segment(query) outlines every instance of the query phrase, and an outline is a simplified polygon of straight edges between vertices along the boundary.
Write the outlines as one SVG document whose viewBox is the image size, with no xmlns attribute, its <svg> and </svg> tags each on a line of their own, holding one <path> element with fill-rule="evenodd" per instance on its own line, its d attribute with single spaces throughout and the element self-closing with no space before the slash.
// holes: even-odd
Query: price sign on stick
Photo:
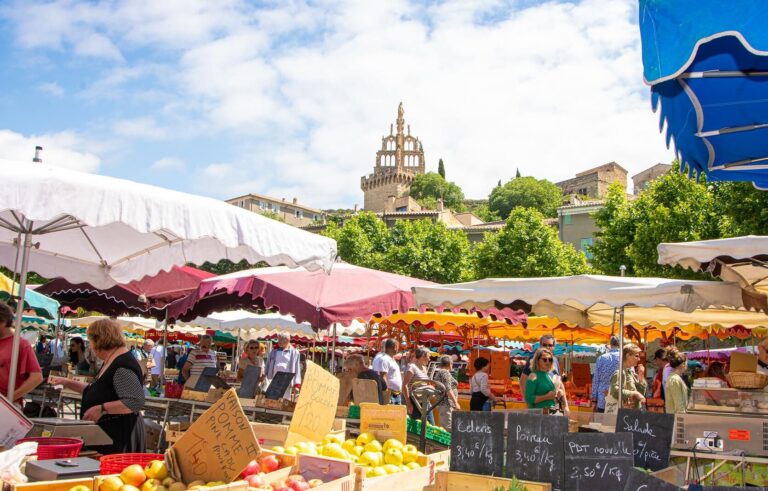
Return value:
<svg viewBox="0 0 768 491">
<path fill-rule="evenodd" d="M 394 438 L 402 442 L 406 442 L 407 436 L 406 420 L 407 410 L 406 406 L 400 405 L 380 405 L 376 403 L 362 403 L 360 406 L 360 431 L 373 433 L 378 441 L 384 441 L 391 438 Z"/>
<path fill-rule="evenodd" d="M 633 465 L 633 435 L 629 433 L 600 434 L 594 433 L 571 433 L 564 436 L 564 458 L 565 466 L 564 489 L 570 491 L 622 490 L 628 480 L 628 474 Z"/>
<path fill-rule="evenodd" d="M 199 418 L 169 450 L 172 455 L 171 460 L 179 468 L 173 469 L 175 476 L 187 483 L 200 480 L 205 482 L 218 481 L 231 482 L 245 469 L 249 462 L 260 454 L 261 450 L 248 420 L 243 411 L 235 390 L 231 389 Z"/>
<path fill-rule="evenodd" d="M 617 416 L 615 432 L 629 432 L 633 434 L 634 442 L 634 466 L 657 471 L 668 467 L 675 419 L 674 414 L 664 414 L 628 409 L 620 409 Z"/>
<path fill-rule="evenodd" d="M 539 414 L 508 413 L 507 462 L 506 471 L 509 476 L 514 476 L 520 479 L 538 482 L 551 482 L 553 491 L 559 491 L 563 489 L 563 438 L 568 432 L 568 418 L 561 416 L 555 416 Z"/>
<path fill-rule="evenodd" d="M 336 377 L 319 366 L 308 360 L 306 371 L 285 444 L 286 447 L 301 441 L 319 441 L 331 431 L 335 418 L 339 393 L 339 381 Z"/>
<path fill-rule="evenodd" d="M 493 476 L 501 476 L 504 464 L 504 429 L 505 415 L 501 413 L 487 412 L 461 412 L 453 412 L 450 469 L 451 471 L 464 472 Z"/>
</svg>

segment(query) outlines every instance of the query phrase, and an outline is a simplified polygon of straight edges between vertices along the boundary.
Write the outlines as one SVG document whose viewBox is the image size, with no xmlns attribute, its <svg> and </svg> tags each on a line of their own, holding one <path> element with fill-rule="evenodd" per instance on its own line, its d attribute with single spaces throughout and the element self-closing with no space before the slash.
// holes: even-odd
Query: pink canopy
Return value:
<svg viewBox="0 0 768 491">
<path fill-rule="evenodd" d="M 166 305 L 193 292 L 202 280 L 216 276 L 211 273 L 187 266 L 179 267 L 175 266 L 169 271 L 162 271 L 154 276 L 148 276 L 125 284 L 121 284 L 105 290 L 100 290 L 87 283 L 73 284 L 62 278 L 55 279 L 37 288 L 37 291 L 58 300 L 63 307 L 74 309 L 81 307 L 90 311 L 96 311 L 106 315 L 119 316 L 128 314 L 164 318 Z"/>
<path fill-rule="evenodd" d="M 233 273 L 202 281 L 196 290 L 188 296 L 169 305 L 169 319 L 189 321 L 199 316 L 204 316 L 213 312 L 240 308 L 274 310 L 294 316 L 297 322 L 307 322 L 316 330 L 325 329 L 336 323 L 348 325 L 357 318 L 368 319 L 375 314 L 386 316 L 398 312 L 404 312 L 415 307 L 411 288 L 417 286 L 429 286 L 433 283 L 400 275 L 364 268 L 344 263 L 336 263 L 329 275 L 322 271 L 309 271 L 284 267 L 261 268 Z"/>
</svg>

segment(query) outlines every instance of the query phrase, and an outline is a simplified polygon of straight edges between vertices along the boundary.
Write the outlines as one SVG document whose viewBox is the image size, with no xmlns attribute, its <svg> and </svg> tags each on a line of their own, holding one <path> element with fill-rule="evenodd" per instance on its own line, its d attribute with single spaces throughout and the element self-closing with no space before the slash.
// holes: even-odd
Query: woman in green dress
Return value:
<svg viewBox="0 0 768 491">
<path fill-rule="evenodd" d="M 557 406 L 557 400 L 563 395 L 561 389 L 557 387 L 550 375 L 553 362 L 553 354 L 547 349 L 539 348 L 535 353 L 532 359 L 531 364 L 532 371 L 528 378 L 525 385 L 525 400 L 529 408 L 543 408 L 546 414 Z"/>
<path fill-rule="evenodd" d="M 640 361 L 641 351 L 637 345 L 633 344 L 626 344 L 623 349 L 623 385 L 622 394 L 623 408 L 641 409 L 645 403 L 645 395 L 648 385 L 644 375 L 644 370 L 637 368 Z M 615 371 L 611 379 L 610 389 L 609 394 L 618 401 L 619 398 L 619 370 Z"/>
</svg>

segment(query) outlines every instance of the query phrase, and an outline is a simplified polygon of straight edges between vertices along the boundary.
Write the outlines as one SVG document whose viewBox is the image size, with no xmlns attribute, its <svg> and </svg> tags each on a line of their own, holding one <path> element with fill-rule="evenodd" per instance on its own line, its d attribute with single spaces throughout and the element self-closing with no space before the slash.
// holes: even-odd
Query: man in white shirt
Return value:
<svg viewBox="0 0 768 491">
<path fill-rule="evenodd" d="M 162 337 L 152 349 L 151 348 L 150 355 L 154 365 L 150 368 L 151 382 L 151 388 L 158 388 L 160 384 L 160 380 L 162 372 L 164 350 L 163 341 Z"/>
<path fill-rule="evenodd" d="M 48 347 L 52 356 L 51 366 L 62 366 L 67 364 L 68 360 L 68 347 L 66 343 L 66 335 L 63 331 L 59 333 L 58 339 L 51 340 Z"/>
<path fill-rule="evenodd" d="M 294 375 L 291 384 L 285 393 L 284 398 L 289 399 L 295 389 L 301 382 L 301 376 L 300 353 L 290 343 L 290 335 L 287 333 L 279 333 L 277 342 L 278 346 L 272 349 L 268 356 L 265 368 L 266 376 L 270 381 L 276 373 L 281 372 L 293 373 Z"/>
<path fill-rule="evenodd" d="M 401 392 L 402 388 L 402 375 L 399 366 L 393 357 L 397 352 L 397 342 L 393 339 L 386 339 L 383 346 L 383 350 L 374 358 L 373 366 L 373 370 L 380 374 L 391 394 L 391 404 L 402 404 Z"/>
</svg>

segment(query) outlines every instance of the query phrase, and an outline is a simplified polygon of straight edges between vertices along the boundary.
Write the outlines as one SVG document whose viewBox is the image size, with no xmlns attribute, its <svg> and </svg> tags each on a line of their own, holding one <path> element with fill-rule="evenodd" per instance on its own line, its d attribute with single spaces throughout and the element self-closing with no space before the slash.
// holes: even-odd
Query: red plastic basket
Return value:
<svg viewBox="0 0 768 491">
<path fill-rule="evenodd" d="M 164 455 L 160 454 L 132 453 L 126 453 L 122 454 L 115 454 L 104 456 L 100 458 L 100 471 L 101 475 L 119 474 L 127 467 L 134 464 L 138 464 L 143 467 L 153 460 L 164 460 Z"/>
<path fill-rule="evenodd" d="M 47 460 L 65 458 L 78 457 L 83 444 L 82 440 L 75 438 L 53 437 L 31 437 L 18 440 L 17 444 L 25 442 L 38 442 L 37 457 L 38 460 Z"/>
<path fill-rule="evenodd" d="M 184 386 L 180 384 L 173 382 L 165 382 L 165 398 L 172 399 L 179 399 L 183 391 Z"/>
</svg>

